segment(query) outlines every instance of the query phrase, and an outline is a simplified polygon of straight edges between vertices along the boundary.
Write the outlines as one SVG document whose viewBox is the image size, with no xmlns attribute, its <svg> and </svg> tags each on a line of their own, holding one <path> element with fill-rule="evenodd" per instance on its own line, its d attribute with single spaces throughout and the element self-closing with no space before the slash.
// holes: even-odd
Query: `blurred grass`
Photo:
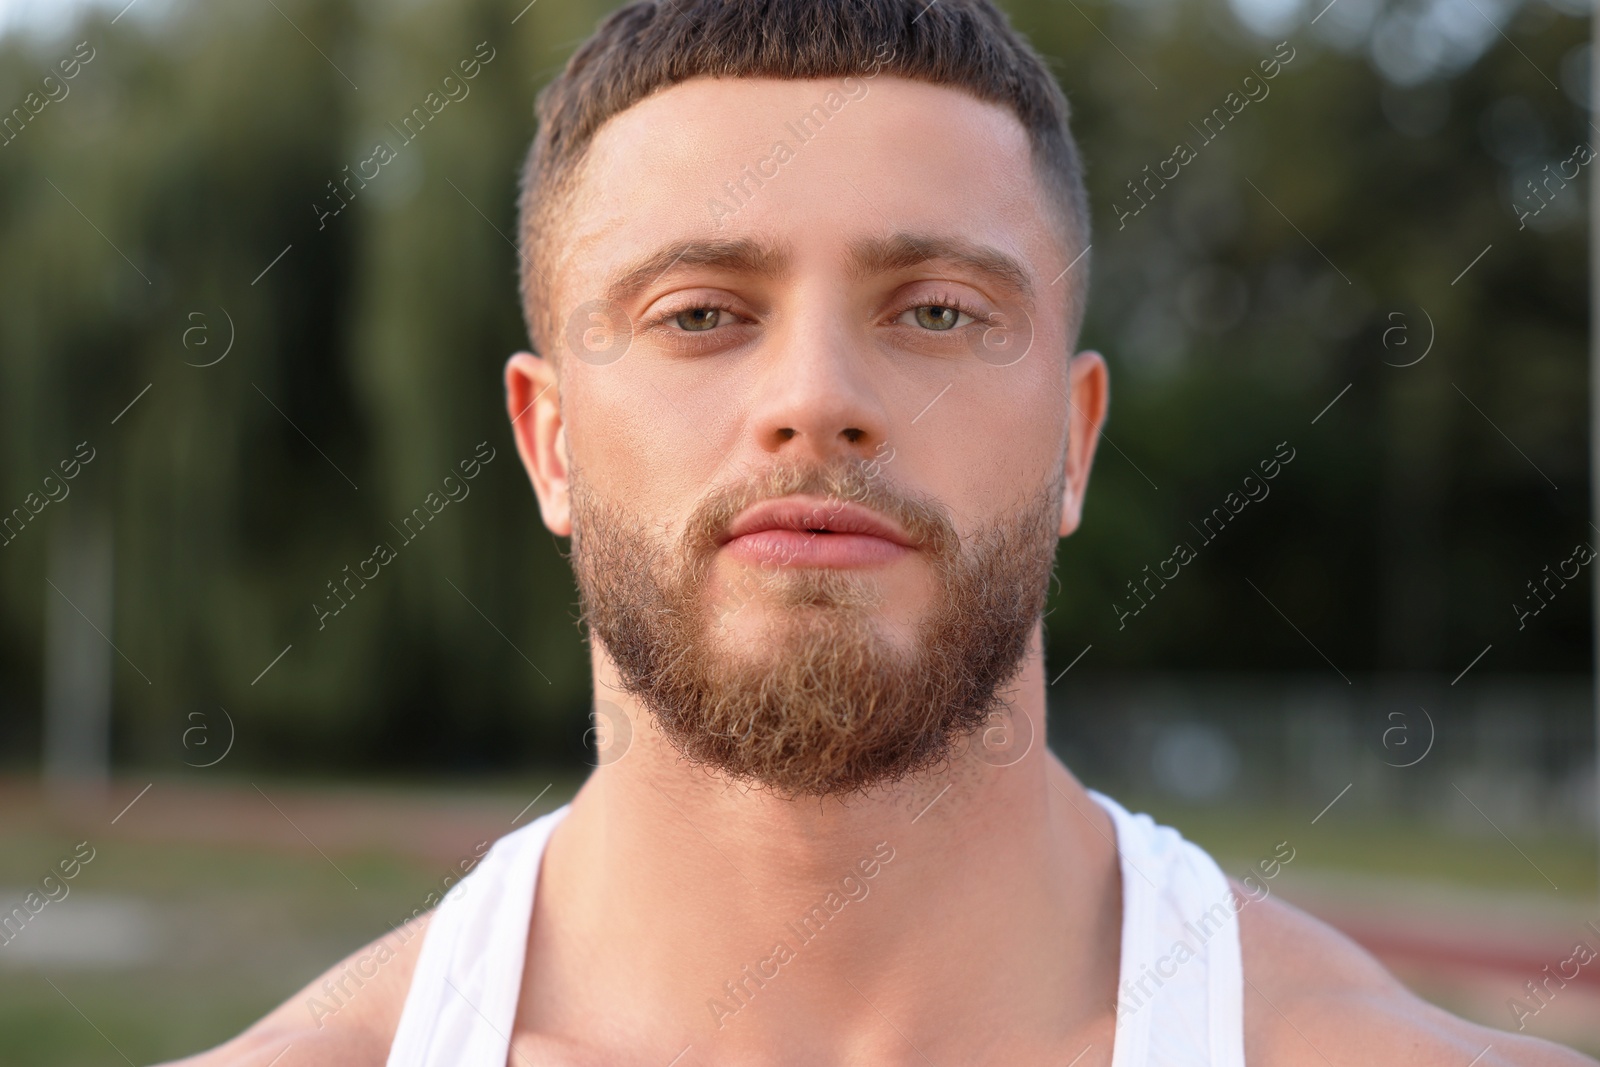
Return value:
<svg viewBox="0 0 1600 1067">
<path fill-rule="evenodd" d="M 1592 834 L 1573 827 L 1508 830 L 1509 841 L 1490 826 L 1421 824 L 1415 819 L 1383 818 L 1366 815 L 1344 819 L 1336 806 L 1313 825 L 1299 808 L 1263 806 L 1248 808 L 1186 806 L 1169 798 L 1118 794 L 1115 798 L 1130 810 L 1147 812 L 1211 853 L 1229 874 L 1238 877 L 1254 863 L 1271 857 L 1276 843 L 1286 841 L 1295 849 L 1294 867 L 1299 872 L 1316 869 L 1342 873 L 1452 883 L 1466 888 L 1539 894 L 1552 892 L 1541 871 L 1555 883 L 1564 902 L 1592 902 L 1600 892 L 1600 848 Z"/>
</svg>

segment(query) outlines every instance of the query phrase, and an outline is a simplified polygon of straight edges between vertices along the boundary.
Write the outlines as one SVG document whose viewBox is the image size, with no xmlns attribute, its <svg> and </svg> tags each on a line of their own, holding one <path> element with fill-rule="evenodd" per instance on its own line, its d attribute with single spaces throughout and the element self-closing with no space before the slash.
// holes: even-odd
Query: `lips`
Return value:
<svg viewBox="0 0 1600 1067">
<path fill-rule="evenodd" d="M 860 505 L 824 497 L 797 496 L 762 502 L 742 512 L 730 525 L 720 543 L 732 553 L 751 562 L 775 562 L 781 565 L 845 567 L 867 566 L 896 560 L 916 548 L 914 540 L 892 521 Z"/>
<path fill-rule="evenodd" d="M 893 522 L 864 507 L 848 502 L 819 497 L 789 497 L 765 502 L 747 509 L 735 518 L 722 540 L 724 544 L 735 539 L 768 530 L 784 530 L 805 533 L 862 535 L 880 538 L 905 548 L 915 548 L 914 542 Z"/>
</svg>

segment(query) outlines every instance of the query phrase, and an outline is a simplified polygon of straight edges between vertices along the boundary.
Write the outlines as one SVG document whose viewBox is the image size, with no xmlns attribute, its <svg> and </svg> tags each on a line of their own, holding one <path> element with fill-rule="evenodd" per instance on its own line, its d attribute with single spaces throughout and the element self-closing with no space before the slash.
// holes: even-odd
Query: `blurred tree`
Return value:
<svg viewBox="0 0 1600 1067">
<path fill-rule="evenodd" d="M 531 100 L 609 4 L 277 2 L 177 5 L 149 16 L 93 14 L 59 38 L 0 37 L 0 108 L 20 102 L 79 40 L 95 57 L 0 155 L 0 507 L 18 507 L 81 441 L 98 457 L 0 551 L 0 742 L 13 764 L 38 760 L 48 548 L 68 508 L 106 507 L 115 533 L 115 618 L 93 621 L 115 641 L 117 758 L 175 768 L 188 711 L 227 706 L 242 736 L 235 761 L 333 768 L 457 768 L 578 759 L 588 679 L 569 568 L 539 519 L 507 433 L 499 376 L 504 356 L 525 344 L 515 288 L 514 201 L 518 164 L 533 131 Z M 1515 213 L 1527 182 L 1586 138 L 1587 20 L 1539 1 L 1493 9 L 1506 36 L 1448 2 L 1342 3 L 1323 12 L 1161 0 L 1072 4 L 1021 0 L 1005 6 L 1054 65 L 1075 106 L 1095 211 L 1091 309 L 1083 340 L 1113 360 L 1114 405 L 1082 532 L 1064 545 L 1049 625 L 1051 661 L 1064 665 L 1092 642 L 1083 670 L 1325 670 L 1279 609 L 1345 672 L 1398 669 L 1452 673 L 1492 640 L 1497 653 L 1478 670 L 1584 671 L 1589 663 L 1587 596 L 1575 589 L 1522 633 L 1507 605 L 1585 534 L 1585 187 L 1571 183 L 1523 230 Z M 1136 215 L 1118 221 L 1131 190 L 1283 42 L 1295 58 Z M 1286 440 L 1296 455 L 1259 502 L 1202 547 L 1195 526 Z M 1184 539 L 1199 556 L 1124 630 L 1112 605 Z M 483 441 L 494 458 L 412 543 L 397 529 Z M 494 57 L 411 138 L 401 124 L 482 41 Z M 395 153 L 374 178 L 334 191 L 383 141 Z M 343 584 L 383 541 L 397 556 L 366 584 Z"/>
</svg>

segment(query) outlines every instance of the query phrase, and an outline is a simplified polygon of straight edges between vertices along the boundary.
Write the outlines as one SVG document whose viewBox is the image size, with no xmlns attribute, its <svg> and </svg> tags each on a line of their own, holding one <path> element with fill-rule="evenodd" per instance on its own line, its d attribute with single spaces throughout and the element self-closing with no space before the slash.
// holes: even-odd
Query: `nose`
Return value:
<svg viewBox="0 0 1600 1067">
<path fill-rule="evenodd" d="M 771 337 L 772 350 L 762 364 L 762 376 L 755 390 L 750 425 L 760 449 L 775 456 L 826 463 L 847 456 L 868 457 L 888 438 L 887 410 L 872 373 L 869 345 L 841 324 L 818 322 L 815 315 L 809 323 L 797 325 Z"/>
</svg>

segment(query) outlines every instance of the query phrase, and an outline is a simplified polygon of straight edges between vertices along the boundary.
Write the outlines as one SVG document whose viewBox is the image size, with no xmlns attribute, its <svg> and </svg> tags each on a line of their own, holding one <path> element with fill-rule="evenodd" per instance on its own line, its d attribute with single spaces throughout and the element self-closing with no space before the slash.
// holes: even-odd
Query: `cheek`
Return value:
<svg viewBox="0 0 1600 1067">
<path fill-rule="evenodd" d="M 1062 476 L 1070 423 L 1081 418 L 1068 403 L 1063 358 L 1056 354 L 1043 356 L 1044 340 L 1037 337 L 1034 349 L 1023 362 L 1035 361 L 1035 367 L 990 368 L 973 384 L 971 400 L 963 406 L 953 405 L 941 429 L 946 444 L 939 452 L 952 465 L 947 480 L 972 507 L 959 507 L 957 514 L 988 514 L 1013 508 Z M 1061 373 L 1053 373 L 1046 360 L 1056 360 Z M 958 500 L 947 501 L 956 510 Z"/>
<path fill-rule="evenodd" d="M 671 395 L 677 390 L 652 388 L 653 382 L 640 380 L 639 367 L 627 367 L 628 356 L 615 365 L 585 370 L 588 381 L 565 396 L 567 444 L 578 475 L 592 492 L 646 521 L 679 525 L 721 458 L 683 414 L 685 401 Z"/>
</svg>

